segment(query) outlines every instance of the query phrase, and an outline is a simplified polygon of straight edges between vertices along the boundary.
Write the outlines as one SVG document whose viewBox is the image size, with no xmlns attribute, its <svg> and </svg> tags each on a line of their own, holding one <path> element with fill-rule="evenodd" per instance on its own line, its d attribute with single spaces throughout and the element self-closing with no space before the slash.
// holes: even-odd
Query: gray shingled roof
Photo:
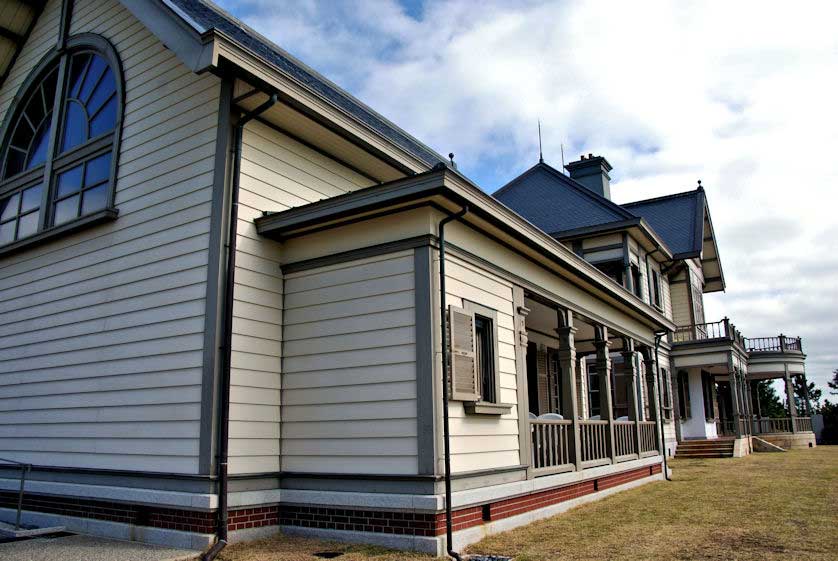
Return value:
<svg viewBox="0 0 838 561">
<path fill-rule="evenodd" d="M 597 194 L 545 163 L 538 163 L 494 193 L 494 197 L 507 206 L 547 233 L 557 236 L 564 232 L 581 228 L 635 219 L 637 217 L 609 200 Z"/>
<path fill-rule="evenodd" d="M 684 258 L 700 254 L 703 244 L 703 238 L 705 199 L 704 191 L 700 186 L 697 190 L 625 204 L 621 206 L 632 213 L 645 219 L 671 249 L 677 258 Z"/>
<path fill-rule="evenodd" d="M 446 161 L 443 157 L 383 117 L 342 89 L 286 52 L 282 49 L 217 6 L 205 0 L 168 0 L 185 15 L 206 30 L 216 29 L 280 70 L 288 74 L 371 128 L 395 144 L 413 155 L 431 167 L 437 163 Z"/>
<path fill-rule="evenodd" d="M 634 219 L 642 218 L 663 241 L 677 258 L 696 256 L 701 252 L 703 241 L 703 223 L 705 202 L 703 189 L 652 199 L 619 205 L 595 193 L 547 164 L 538 163 L 493 194 L 497 199 L 546 232 L 556 237 L 580 228 L 602 226 Z"/>
</svg>

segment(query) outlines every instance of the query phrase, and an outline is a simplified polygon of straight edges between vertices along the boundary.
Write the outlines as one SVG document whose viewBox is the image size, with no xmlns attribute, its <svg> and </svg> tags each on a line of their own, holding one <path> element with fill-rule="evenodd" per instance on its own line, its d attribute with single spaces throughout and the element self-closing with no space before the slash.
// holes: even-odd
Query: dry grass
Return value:
<svg viewBox="0 0 838 561">
<path fill-rule="evenodd" d="M 575 509 L 565 514 L 488 538 L 468 548 L 468 552 L 512 555 L 518 561 L 630 559 L 663 560 L 837 560 L 838 553 L 838 447 L 819 447 L 815 449 L 776 454 L 758 454 L 746 458 L 722 460 L 676 460 L 671 462 L 674 481 L 648 484 Z M 278 536 L 261 542 L 230 546 L 221 557 L 226 561 L 317 561 L 313 553 L 321 551 L 344 551 L 339 561 L 431 561 L 427 556 L 394 552 L 367 546 L 330 544 L 320 541 Z"/>
</svg>

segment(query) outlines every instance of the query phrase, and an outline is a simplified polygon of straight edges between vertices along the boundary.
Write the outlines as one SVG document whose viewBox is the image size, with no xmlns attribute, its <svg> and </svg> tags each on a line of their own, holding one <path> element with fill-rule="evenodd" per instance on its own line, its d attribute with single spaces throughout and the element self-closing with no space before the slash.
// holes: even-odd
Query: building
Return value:
<svg viewBox="0 0 838 561">
<path fill-rule="evenodd" d="M 638 298 L 661 311 L 678 326 L 661 346 L 658 362 L 662 370 L 666 453 L 672 455 L 679 443 L 688 442 L 681 452 L 686 455 L 745 455 L 752 450 L 751 434 L 784 448 L 814 446 L 809 398 L 794 395 L 792 377 L 801 377 L 805 383 L 805 358 L 800 337 L 775 336 L 745 339 L 728 318 L 708 323 L 704 316 L 703 294 L 725 290 L 725 281 L 705 191 L 700 184 L 692 191 L 621 205 L 611 202 L 609 172 L 613 169 L 605 158 L 588 154 L 567 165 L 568 176 L 541 161 L 494 193 L 496 198 L 568 246 Z M 777 377 L 785 381 L 788 418 L 766 419 L 759 410 L 756 383 Z M 597 401 L 595 388 L 588 391 L 589 404 Z M 723 437 L 725 442 L 705 442 Z"/>
<path fill-rule="evenodd" d="M 621 287 L 618 269 L 588 262 L 594 251 L 614 253 L 616 243 L 558 237 L 499 196 L 494 199 L 461 175 L 436 153 L 229 15 L 201 0 L 9 0 L 0 18 L 0 234 L 0 457 L 29 464 L 23 518 L 33 524 L 62 524 L 75 531 L 192 547 L 286 531 L 442 553 L 450 520 L 454 547 L 621 489 L 663 478 L 667 452 L 675 448 L 678 402 L 667 381 L 679 367 L 674 285 L 687 270 L 700 272 L 707 291 L 724 284 L 714 255 L 683 257 L 680 271 L 669 268 L 679 255 L 652 229 L 663 227 L 600 199 L 626 223 L 613 235 L 643 259 L 625 262 Z M 14 515 L 19 467 L 2 467 L 0 517 Z"/>
</svg>

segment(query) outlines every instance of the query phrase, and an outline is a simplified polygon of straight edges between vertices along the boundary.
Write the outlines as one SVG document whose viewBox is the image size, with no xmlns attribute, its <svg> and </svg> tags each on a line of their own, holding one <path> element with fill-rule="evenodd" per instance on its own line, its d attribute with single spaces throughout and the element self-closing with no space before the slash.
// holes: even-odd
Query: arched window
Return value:
<svg viewBox="0 0 838 561">
<path fill-rule="evenodd" d="M 43 238 L 97 221 L 115 217 L 114 188 L 123 106 L 123 90 L 120 63 L 113 46 L 97 35 L 83 34 L 70 37 L 65 51 L 49 53 L 27 79 L 6 116 L 0 158 L 0 253 L 34 239 Z"/>
</svg>

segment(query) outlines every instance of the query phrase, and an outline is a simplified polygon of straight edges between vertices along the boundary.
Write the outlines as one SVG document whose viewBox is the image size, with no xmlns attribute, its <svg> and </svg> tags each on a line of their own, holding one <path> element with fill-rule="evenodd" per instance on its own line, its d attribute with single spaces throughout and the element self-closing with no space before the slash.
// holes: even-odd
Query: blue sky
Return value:
<svg viewBox="0 0 838 561">
<path fill-rule="evenodd" d="M 647 2 L 459 0 L 410 1 L 220 0 L 223 7 L 441 153 L 453 152 L 460 169 L 490 193 L 538 161 L 537 119 L 542 120 L 545 160 L 560 168 L 562 144 L 568 161 L 589 152 L 606 156 L 612 164 L 612 195 L 618 203 L 692 189 L 700 178 L 708 195 L 728 287 L 727 293 L 706 296 L 707 321 L 729 316 L 746 336 L 803 335 L 809 378 L 824 386 L 838 362 L 838 219 L 836 215 L 838 170 L 832 162 L 838 145 L 838 112 L 834 108 L 838 71 L 837 4 L 812 1 L 804 11 L 789 3 L 658 1 Z"/>
</svg>

